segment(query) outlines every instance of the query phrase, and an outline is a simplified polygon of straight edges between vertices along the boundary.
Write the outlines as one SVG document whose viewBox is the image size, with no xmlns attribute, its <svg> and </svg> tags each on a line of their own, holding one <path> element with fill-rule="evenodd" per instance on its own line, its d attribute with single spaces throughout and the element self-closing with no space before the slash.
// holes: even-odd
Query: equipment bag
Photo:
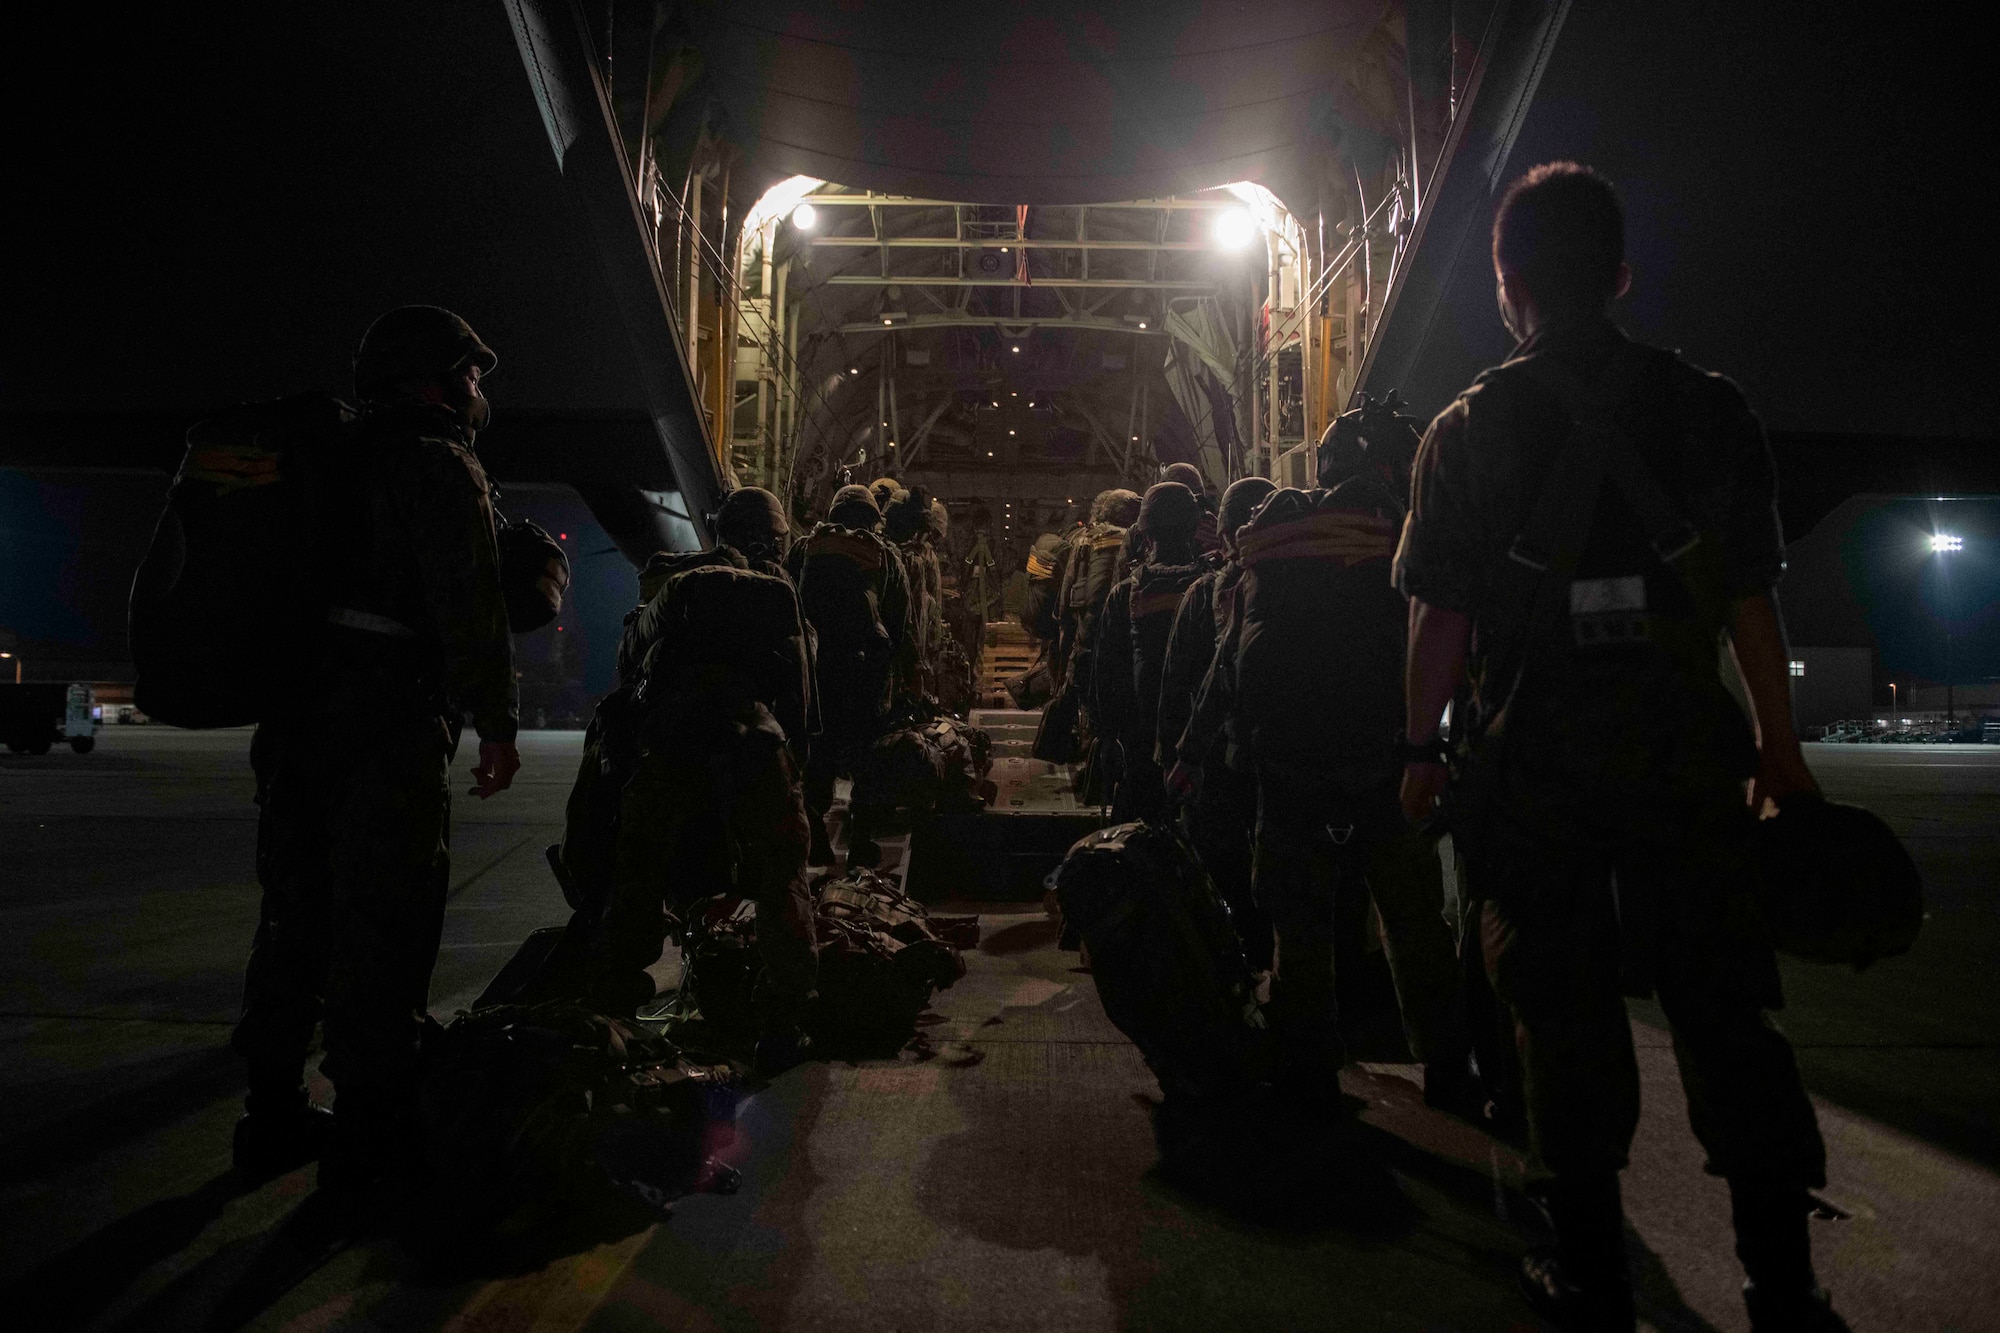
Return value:
<svg viewBox="0 0 2000 1333">
<path fill-rule="evenodd" d="M 1366 478 L 1355 478 L 1330 491 L 1279 490 L 1264 502 L 1241 535 L 1234 692 L 1236 730 L 1259 758 L 1394 771 L 1402 732 L 1407 606 L 1388 575 L 1403 516 L 1393 497 Z"/>
<path fill-rule="evenodd" d="M 819 660 L 825 666 L 848 672 L 857 669 L 888 670 L 893 646 L 884 619 L 882 599 L 888 569 L 898 558 L 893 549 L 873 533 L 824 523 L 806 539 L 798 592 L 806 616 L 819 632 Z"/>
<path fill-rule="evenodd" d="M 855 1055 L 892 1053 L 908 1042 L 933 993 L 950 987 L 966 971 L 958 948 L 977 945 L 977 919 L 933 918 L 890 880 L 865 869 L 822 883 L 816 891 L 814 915 L 818 952 L 818 990 L 803 1022 L 823 1052 Z M 686 988 L 703 1018 L 719 1031 L 745 1034 L 755 1031 L 753 998 L 760 969 L 755 948 L 755 908 L 745 900 L 720 897 L 690 912 L 684 951 Z"/>
<path fill-rule="evenodd" d="M 527 1005 L 500 1005 L 467 1012 L 426 1039 L 422 1109 L 438 1166 L 495 1208 L 526 1202 L 584 1203 L 607 1188 L 663 1212 L 673 1198 L 695 1191 L 733 1193 L 738 1173 L 713 1158 L 731 1140 L 738 1089 L 729 1069 L 693 1063 L 669 1040 L 638 1026 L 600 1015 L 571 1001 Z"/>
<path fill-rule="evenodd" d="M 986 731 L 952 717 L 936 717 L 915 724 L 899 726 L 877 740 L 855 770 L 853 802 L 856 806 L 881 809 L 900 808 L 920 813 L 970 812 L 985 808 L 992 788 L 985 780 L 991 766 L 991 737 Z"/>
<path fill-rule="evenodd" d="M 1076 842 L 1052 877 L 1066 928 L 1075 927 L 1086 946 L 1100 999 L 1110 1020 L 1137 1045 L 1170 1102 L 1180 1099 L 1233 1099 L 1250 1091 L 1267 1073 L 1270 1064 L 1269 1035 L 1255 997 L 1255 984 L 1227 909 L 1191 847 L 1168 825 L 1133 823 L 1102 830 Z"/>
<path fill-rule="evenodd" d="M 134 577 L 129 604 L 129 637 L 136 674 L 135 705 L 155 721 L 190 728 L 240 726 L 264 720 L 314 651 L 326 612 L 320 559 L 328 516 L 319 513 L 320 477 L 338 462 L 357 410 L 332 395 L 314 393 L 246 405 L 195 426 L 146 555 Z"/>
</svg>

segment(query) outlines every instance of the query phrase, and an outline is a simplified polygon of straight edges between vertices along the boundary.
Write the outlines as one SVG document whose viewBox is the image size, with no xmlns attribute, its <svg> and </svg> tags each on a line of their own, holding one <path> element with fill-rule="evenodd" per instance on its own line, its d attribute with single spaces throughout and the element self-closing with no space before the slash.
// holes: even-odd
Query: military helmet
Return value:
<svg viewBox="0 0 2000 1333">
<path fill-rule="evenodd" d="M 1420 439 L 1419 421 L 1403 413 L 1404 403 L 1395 389 L 1378 399 L 1363 394 L 1361 406 L 1337 417 L 1323 435 L 1317 450 L 1318 485 L 1329 488 L 1357 475 L 1370 466 L 1386 467 L 1401 484 L 1406 484 Z"/>
<path fill-rule="evenodd" d="M 790 529 L 781 503 L 776 495 L 764 488 L 751 486 L 734 489 L 725 498 L 715 516 L 714 529 L 718 539 L 731 544 L 751 544 L 772 542 L 789 533 Z"/>
<path fill-rule="evenodd" d="M 366 331 L 353 357 L 355 391 L 365 395 L 369 390 L 403 379 L 448 375 L 468 363 L 478 366 L 482 374 L 491 372 L 497 364 L 497 355 L 488 348 L 463 318 L 444 308 L 426 305 L 412 305 L 395 308 L 376 319 Z"/>
<path fill-rule="evenodd" d="M 1167 482 L 1177 482 L 1185 486 L 1198 498 L 1203 497 L 1207 492 L 1206 480 L 1199 468 L 1192 464 L 1184 462 L 1178 462 L 1167 466 L 1160 480 Z"/>
<path fill-rule="evenodd" d="M 511 632 L 522 635 L 544 627 L 558 616 L 573 573 L 566 552 L 542 527 L 530 521 L 502 519 L 496 533 L 503 599 Z"/>
<path fill-rule="evenodd" d="M 1150 487 L 1143 498 L 1139 516 L 1133 530 L 1143 531 L 1149 540 L 1192 537 L 1201 516 L 1201 506 L 1195 492 L 1179 481 L 1163 481 Z"/>
<path fill-rule="evenodd" d="M 871 528 L 880 520 L 881 514 L 874 496 L 866 486 L 850 484 L 840 488 L 834 495 L 827 514 L 828 520 L 841 526 Z"/>
<path fill-rule="evenodd" d="M 1248 522 L 1256 509 L 1277 487 L 1269 478 L 1251 476 L 1239 479 L 1231 484 L 1225 492 L 1219 506 L 1218 523 L 1219 534 L 1226 548 L 1233 550 L 1235 546 L 1235 533 Z"/>
</svg>

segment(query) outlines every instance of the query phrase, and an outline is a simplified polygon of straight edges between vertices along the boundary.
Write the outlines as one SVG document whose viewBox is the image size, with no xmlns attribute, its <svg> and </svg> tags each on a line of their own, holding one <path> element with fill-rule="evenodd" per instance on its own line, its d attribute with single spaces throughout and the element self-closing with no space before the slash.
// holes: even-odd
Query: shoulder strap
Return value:
<svg viewBox="0 0 2000 1333">
<path fill-rule="evenodd" d="M 1647 370 L 1649 358 L 1638 345 L 1625 344 L 1598 383 L 1589 386 L 1565 368 L 1541 357 L 1520 361 L 1516 369 L 1551 393 L 1571 417 L 1571 446 L 1584 442 L 1599 456 L 1604 477 L 1616 487 L 1637 514 L 1657 555 L 1670 566 L 1699 542 L 1699 531 L 1683 516 L 1640 455 L 1630 435 L 1616 420 L 1616 411 L 1628 401 Z M 1532 556 L 1555 548 L 1535 543 L 1537 521 L 1553 523 L 1556 517 L 1544 513 L 1552 496 L 1546 491 L 1509 557 Z"/>
</svg>

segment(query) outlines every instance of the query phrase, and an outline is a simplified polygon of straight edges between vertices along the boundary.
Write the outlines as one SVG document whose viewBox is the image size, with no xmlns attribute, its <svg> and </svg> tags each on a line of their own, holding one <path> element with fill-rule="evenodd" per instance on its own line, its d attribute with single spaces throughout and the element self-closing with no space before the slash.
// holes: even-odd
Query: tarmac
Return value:
<svg viewBox="0 0 2000 1333">
<path fill-rule="evenodd" d="M 1513 1288 L 1520 1152 L 1422 1104 L 1416 1067 L 1389 1057 L 1350 1068 L 1346 1087 L 1366 1105 L 1356 1126 L 1308 1142 L 1269 1123 L 1243 1125 L 1239 1189 L 1199 1187 L 1161 1175 L 1147 1110 L 1158 1091 L 1136 1052 L 1105 1019 L 1090 979 L 1034 904 L 942 905 L 982 912 L 983 942 L 926 1021 L 924 1058 L 804 1065 L 744 1104 L 733 1154 L 744 1180 L 738 1194 L 686 1198 L 660 1223 L 618 1214 L 477 1230 L 453 1222 L 447 1201 L 420 1196 L 343 1248 L 320 1243 L 308 1169 L 245 1192 L 228 1172 L 241 1069 L 226 1047 L 256 909 L 248 734 L 107 726 L 93 755 L 0 756 L 0 1306 L 13 1328 L 493 1329 L 1537 1329 Z M 1829 795 L 1873 807 L 1900 832 L 1926 872 L 1931 916 L 1913 953 L 1860 974 L 1787 962 L 1784 1028 L 1793 1038 L 1829 1144 L 1830 1179 L 1814 1229 L 1817 1269 L 1855 1330 L 2000 1328 L 2000 1067 L 1992 1024 L 2000 992 L 2000 746 L 1808 746 Z M 1723 1182 L 1703 1175 L 1658 1010 L 1633 1004 L 1646 1108 L 1624 1189 L 1644 1324 L 1659 1330 L 1744 1329 Z M 486 802 L 456 799 L 453 886 L 431 1004 L 441 1018 L 468 1004 L 529 931 L 567 915 L 540 853 L 555 836 L 581 744 L 577 733 L 526 733 L 516 789 Z"/>
</svg>

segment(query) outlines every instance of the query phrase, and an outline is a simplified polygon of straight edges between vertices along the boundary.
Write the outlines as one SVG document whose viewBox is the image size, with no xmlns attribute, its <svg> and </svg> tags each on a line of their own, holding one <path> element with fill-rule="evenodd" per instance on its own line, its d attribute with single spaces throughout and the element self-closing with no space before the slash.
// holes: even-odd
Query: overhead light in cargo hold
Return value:
<svg viewBox="0 0 2000 1333">
<path fill-rule="evenodd" d="M 1217 244 L 1230 249 L 1239 249 L 1248 245 L 1254 238 L 1257 225 L 1248 210 L 1241 208 L 1228 208 L 1218 213 L 1213 234 Z"/>
<path fill-rule="evenodd" d="M 794 227 L 803 231 L 811 231 L 815 228 L 817 220 L 817 211 L 811 203 L 801 202 L 792 211 L 790 219 Z"/>
</svg>

